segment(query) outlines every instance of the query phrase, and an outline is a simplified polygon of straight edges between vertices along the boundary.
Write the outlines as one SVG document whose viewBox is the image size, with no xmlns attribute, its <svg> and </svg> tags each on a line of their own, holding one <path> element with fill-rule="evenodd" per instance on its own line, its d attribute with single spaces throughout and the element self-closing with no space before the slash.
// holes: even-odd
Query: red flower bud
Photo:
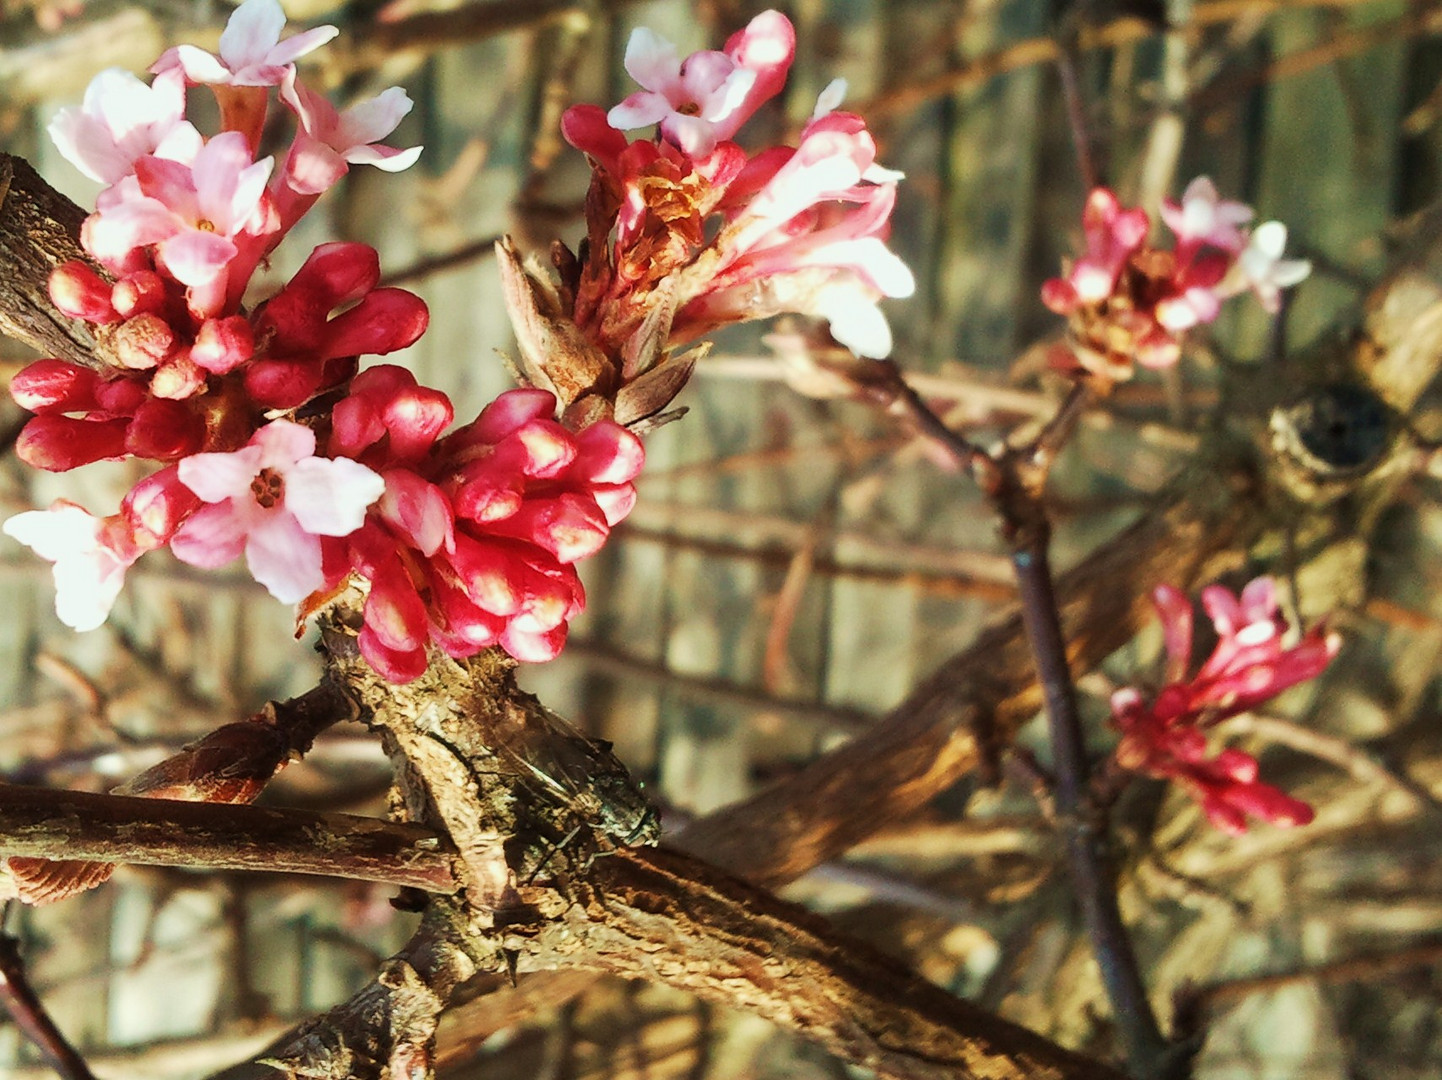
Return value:
<svg viewBox="0 0 1442 1080">
<path fill-rule="evenodd" d="M 250 323 L 244 317 L 236 315 L 220 319 L 209 319 L 202 323 L 191 350 L 191 360 L 206 371 L 216 374 L 226 374 L 251 358 L 254 352 L 254 336 Z"/>
<path fill-rule="evenodd" d="M 34 467 L 50 471 L 65 471 L 102 459 L 123 457 L 126 451 L 125 440 L 129 419 L 92 421 L 50 414 L 35 417 L 25 427 L 17 440 L 16 451 L 21 460 Z"/>
<path fill-rule="evenodd" d="M 55 269 L 49 278 L 48 287 L 51 300 L 65 315 L 97 324 L 105 324 L 117 321 L 120 317 L 111 303 L 111 285 L 103 279 L 88 264 L 74 259 Z"/>
<path fill-rule="evenodd" d="M 244 371 L 244 386 L 250 397 L 257 403 L 268 408 L 291 409 L 303 404 L 316 394 L 322 385 L 323 372 L 320 364 L 285 360 L 265 360 L 253 363 Z"/>
<path fill-rule="evenodd" d="M 36 413 L 86 411 L 96 408 L 95 391 L 99 379 L 95 371 L 58 359 L 46 359 L 32 363 L 13 376 L 10 385 L 11 396 L 22 407 Z"/>
<path fill-rule="evenodd" d="M 127 275 L 114 285 L 111 295 L 111 303 L 122 318 L 130 318 L 137 315 L 159 313 L 165 307 L 168 297 L 168 289 L 163 279 L 153 270 L 141 270 Z"/>
<path fill-rule="evenodd" d="M 328 322 L 319 349 L 320 358 L 370 354 L 382 355 L 412 345 L 425 331 L 428 324 L 428 310 L 423 300 L 413 294 L 399 288 L 384 288 L 371 291 L 356 305 Z"/>
<path fill-rule="evenodd" d="M 205 437 L 205 425 L 203 419 L 182 402 L 160 398 L 152 398 L 141 405 L 130 422 L 126 434 L 125 449 L 134 456 L 164 461 L 173 461 L 197 452 L 202 448 Z"/>
</svg>

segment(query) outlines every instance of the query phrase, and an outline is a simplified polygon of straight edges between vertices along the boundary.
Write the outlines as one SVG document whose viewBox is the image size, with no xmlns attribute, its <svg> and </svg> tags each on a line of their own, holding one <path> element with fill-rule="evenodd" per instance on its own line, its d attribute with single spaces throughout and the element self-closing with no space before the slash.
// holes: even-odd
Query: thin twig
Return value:
<svg viewBox="0 0 1442 1080">
<path fill-rule="evenodd" d="M 1062 90 L 1079 175 L 1085 191 L 1091 191 L 1103 183 L 1102 174 L 1097 164 L 1086 116 L 1086 110 L 1079 79 L 1077 37 L 1074 26 L 1062 26 L 1057 35 L 1057 55 L 1056 66 Z"/>
<path fill-rule="evenodd" d="M 0 1002 L 17 1026 L 40 1051 L 63 1080 L 95 1080 L 86 1063 L 57 1027 L 29 982 L 19 947 L 19 939 L 4 931 L 0 931 Z"/>
<path fill-rule="evenodd" d="M 1053 797 L 1072 877 L 1101 974 L 1134 1076 L 1156 1076 L 1169 1051 L 1151 1007 L 1134 950 L 1120 915 L 1111 860 L 1107 855 L 1104 825 L 1091 805 L 1088 786 L 1089 771 L 1084 737 L 1071 676 L 1047 551 L 1047 531 L 1034 525 L 1012 553 L 1020 589 L 1023 620 L 1036 662 L 1044 699 L 1056 778 Z"/>
<path fill-rule="evenodd" d="M 1194 993 L 1202 1009 L 1211 1009 L 1234 1002 L 1245 997 L 1301 983 L 1337 983 L 1361 981 L 1442 964 L 1442 942 L 1430 942 L 1391 953 L 1357 956 L 1291 972 L 1254 976 L 1210 984 L 1197 988 Z"/>
</svg>

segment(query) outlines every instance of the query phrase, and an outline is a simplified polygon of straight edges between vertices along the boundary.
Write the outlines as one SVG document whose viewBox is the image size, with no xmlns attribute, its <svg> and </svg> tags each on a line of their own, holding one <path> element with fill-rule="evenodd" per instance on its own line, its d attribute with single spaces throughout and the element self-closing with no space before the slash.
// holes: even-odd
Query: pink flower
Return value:
<svg viewBox="0 0 1442 1080">
<path fill-rule="evenodd" d="M 659 123 L 662 135 L 694 159 L 709 157 L 718 142 L 731 138 L 763 102 L 779 92 L 794 54 L 795 36 L 789 20 L 773 10 L 761 13 L 728 41 L 726 52 L 699 51 L 680 61 L 674 45 L 643 26 L 632 31 L 624 61 L 626 69 L 645 90 L 633 94 L 609 111 L 606 118 L 612 127 L 626 131 Z"/>
<path fill-rule="evenodd" d="M 121 590 L 126 571 L 144 550 L 127 543 L 110 528 L 111 519 L 96 518 L 79 506 L 62 500 L 47 510 L 25 512 L 9 518 L 3 525 L 3 532 L 33 549 L 38 556 L 54 563 L 53 574 L 56 586 L 56 613 L 62 622 L 78 631 L 88 631 L 103 625 Z"/>
<path fill-rule="evenodd" d="M 679 59 L 675 46 L 644 26 L 634 29 L 627 47 L 624 63 L 628 72 L 645 90 L 631 95 L 608 112 L 607 121 L 618 130 L 630 130 L 660 123 L 662 134 L 692 157 L 701 158 L 709 155 L 720 138 L 724 123 L 738 111 L 756 78 L 755 72 L 739 66 L 723 52 L 702 51 L 691 54 L 684 62 Z"/>
<path fill-rule="evenodd" d="M 1310 807 L 1257 780 L 1257 762 L 1242 752 L 1229 748 L 1210 758 L 1203 730 L 1226 718 L 1250 710 L 1290 688 L 1321 673 L 1341 646 L 1338 638 L 1316 627 L 1293 646 L 1283 646 L 1285 626 L 1280 616 L 1273 580 L 1264 576 L 1248 584 L 1239 598 L 1220 585 L 1204 589 L 1201 599 L 1216 631 L 1217 643 L 1207 661 L 1192 675 L 1192 606 L 1178 590 L 1164 584 L 1153 595 L 1163 625 L 1168 681 L 1150 704 L 1135 687 L 1119 689 L 1111 699 L 1113 721 L 1123 734 L 1114 756 L 1123 768 L 1181 782 L 1198 797 L 1211 822 L 1232 833 L 1244 831 L 1247 814 L 1281 825 L 1304 824 L 1313 817 Z"/>
<path fill-rule="evenodd" d="M 726 43 L 724 51 L 736 64 L 755 73 L 755 78 L 743 102 L 723 124 L 721 137 L 729 139 L 756 110 L 761 104 L 775 96 L 783 88 L 795 53 L 796 41 L 794 28 L 787 17 L 773 8 L 759 13 L 741 30 L 733 34 Z"/>
<path fill-rule="evenodd" d="M 758 155 L 748 167 L 753 173 L 772 173 L 756 191 L 754 178 L 744 171 L 727 194 L 726 204 L 737 205 L 739 194 L 750 188 L 756 192 L 736 214 L 737 234 L 729 240 L 739 254 L 748 251 L 763 236 L 819 204 L 839 200 L 862 202 L 878 197 L 874 187 L 862 187 L 863 182 L 872 186 L 894 185 L 904 175 L 876 164 L 876 146 L 862 119 L 854 114 L 830 112 L 807 124 L 797 149 L 784 158 Z M 876 215 L 872 233 L 884 227 L 892 205 L 888 202 L 883 213 Z"/>
<path fill-rule="evenodd" d="M 1140 209 L 1123 209 L 1114 193 L 1106 188 L 1095 188 L 1090 195 L 1083 214 L 1083 223 L 1087 252 L 1074 262 L 1066 279 L 1054 279 L 1046 283 L 1043 294 L 1048 306 L 1057 311 L 1079 304 L 1095 304 L 1111 296 L 1126 261 L 1144 244 L 1149 227 L 1148 215 Z"/>
<path fill-rule="evenodd" d="M 315 458 L 316 437 L 308 427 L 278 419 L 255 433 L 245 448 L 235 452 L 198 454 L 179 462 L 179 479 L 207 504 L 189 518 L 171 540 L 172 551 L 183 561 L 209 569 L 223 565 L 244 554 L 251 574 L 279 600 L 295 604 L 325 584 L 320 537 L 345 537 L 362 526 L 367 508 L 381 498 L 386 484 L 378 474 L 352 460 Z"/>
<path fill-rule="evenodd" d="M 303 195 L 318 195 L 331 187 L 347 170 L 349 164 L 371 164 L 386 171 L 397 172 L 412 166 L 422 152 L 419 146 L 403 150 L 374 144 L 392 133 L 414 105 L 404 90 L 394 86 L 374 98 L 360 102 L 339 113 L 324 96 L 317 94 L 298 81 L 292 69 L 281 84 L 281 97 L 297 113 L 301 126 L 282 172 L 288 185 Z"/>
<path fill-rule="evenodd" d="M 189 82 L 244 87 L 277 86 L 293 67 L 295 60 L 326 43 L 340 33 L 335 26 L 320 26 L 281 41 L 286 16 L 278 0 L 245 0 L 232 14 L 220 39 L 218 56 L 194 46 L 182 45 L 167 50 L 150 70 L 157 74 L 180 69 Z"/>
<path fill-rule="evenodd" d="M 696 335 L 727 323 L 796 311 L 828 319 L 834 337 L 863 356 L 884 357 L 891 351 L 891 332 L 877 305 L 879 298 L 911 296 L 916 284 L 910 270 L 884 243 L 900 174 L 876 165 L 874 142 L 860 117 L 827 111 L 805 128 L 800 146 L 793 152 L 759 154 L 732 182 L 721 205 L 734 219 L 715 241 L 719 259 L 688 276 L 702 286 L 678 314 L 675 330 L 680 335 Z"/>
<path fill-rule="evenodd" d="M 1164 200 L 1161 210 L 1161 218 L 1179 239 L 1179 252 L 1193 250 L 1204 243 L 1233 255 L 1238 253 L 1246 246 L 1247 240 L 1241 229 L 1254 217 L 1254 210 L 1244 203 L 1221 199 L 1214 184 L 1207 176 L 1195 178 L 1186 188 L 1180 203 L 1169 199 Z"/>
<path fill-rule="evenodd" d="M 184 117 L 185 106 L 184 79 L 178 74 L 160 75 L 149 85 L 122 69 L 106 69 L 89 83 L 81 107 L 60 109 L 47 130 L 61 154 L 87 176 L 109 186 L 131 173 L 137 160 L 149 154 L 184 162 L 192 161 L 203 143 L 200 134 Z"/>
<path fill-rule="evenodd" d="M 135 249 L 154 244 L 161 264 L 178 282 L 193 287 L 208 286 L 220 279 L 240 251 L 236 241 L 243 234 L 259 235 L 270 227 L 263 196 L 273 160 L 252 161 L 243 135 L 227 131 L 212 138 L 197 154 L 192 165 L 151 156 L 135 162 L 137 187 L 128 197 L 88 218 L 83 236 L 88 250 L 105 264 L 123 265 Z"/>
</svg>

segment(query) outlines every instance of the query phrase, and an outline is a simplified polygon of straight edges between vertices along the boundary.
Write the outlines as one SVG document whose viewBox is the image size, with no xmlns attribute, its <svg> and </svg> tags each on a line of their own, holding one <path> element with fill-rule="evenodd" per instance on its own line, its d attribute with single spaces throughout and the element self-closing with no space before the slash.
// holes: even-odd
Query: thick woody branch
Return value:
<svg viewBox="0 0 1442 1080">
<path fill-rule="evenodd" d="M 1119 1073 L 948 994 L 865 944 L 846 937 L 806 910 L 680 853 L 641 848 L 620 851 L 594 862 L 585 880 L 571 883 L 575 898 L 555 918 L 535 920 L 532 907 L 512 908 L 499 931 L 482 927 L 452 902 L 433 901 L 428 926 L 401 955 L 388 961 L 377 980 L 349 1002 L 296 1030 L 255 1061 L 222 1073 L 214 1080 L 245 1080 L 272 1076 L 379 1080 L 397 1059 L 431 1061 L 432 1051 L 414 1041 L 432 1026 L 461 977 L 511 957 L 520 971 L 580 968 L 663 983 L 759 1015 L 808 1038 L 844 1060 L 898 1080 L 1122 1080 Z"/>
<path fill-rule="evenodd" d="M 947 662 L 867 732 L 818 759 L 787 780 L 685 828 L 673 842 L 749 880 L 769 885 L 783 884 L 849 849 L 883 824 L 911 815 L 973 768 L 989 749 L 1005 744 L 1017 725 L 1040 709 L 1041 701 L 1020 615 L 1014 615 L 985 632 L 976 645 Z M 1249 547 L 1264 526 L 1262 506 L 1256 495 L 1257 477 L 1241 458 L 1222 456 L 1203 462 L 1162 497 L 1156 510 L 1097 551 L 1060 580 L 1061 614 L 1073 670 L 1085 672 L 1132 638 L 1152 615 L 1147 596 L 1158 581 L 1171 581 L 1184 588 L 1242 565 Z"/>
<path fill-rule="evenodd" d="M 77 241 L 86 212 L 42 180 L 25 160 L 0 152 L 0 333 L 26 344 L 43 354 L 90 366 L 112 358 L 103 332 L 97 338 L 85 322 L 66 318 L 57 311 L 48 296 L 47 283 L 51 271 L 66 262 L 86 258 Z"/>
<path fill-rule="evenodd" d="M 528 946 L 521 966 L 586 966 L 627 977 L 663 982 L 733 1008 L 742 1007 L 811 1039 L 842 1059 L 899 1080 L 952 1080 L 975 1077 L 990 1080 L 1118 1080 L 1120 1074 L 949 994 L 861 942 L 846 938 L 814 914 L 680 853 L 632 848 L 597 862 L 588 884 L 594 891 L 588 902 L 572 907 L 563 921 L 548 924 Z"/>
<path fill-rule="evenodd" d="M 79 859 L 195 868 L 289 872 L 377 881 L 443 893 L 455 891 L 451 845 L 432 830 L 419 826 L 346 815 L 81 793 L 0 784 L 0 856 L 74 860 Z"/>
</svg>

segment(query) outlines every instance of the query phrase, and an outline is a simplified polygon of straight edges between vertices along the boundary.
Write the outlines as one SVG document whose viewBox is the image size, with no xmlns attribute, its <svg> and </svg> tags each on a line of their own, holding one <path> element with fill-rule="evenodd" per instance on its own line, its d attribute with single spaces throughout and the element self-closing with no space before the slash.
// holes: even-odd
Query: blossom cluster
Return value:
<svg viewBox="0 0 1442 1080">
<path fill-rule="evenodd" d="M 529 375 L 557 383 L 568 406 L 591 389 L 613 397 L 670 362 L 669 350 L 725 325 L 787 312 L 824 317 L 838 340 L 865 356 L 883 357 L 891 350 L 891 332 L 876 303 L 882 298 L 911 295 L 914 277 L 885 243 L 900 174 L 876 164 L 877 145 L 860 116 L 836 110 L 846 87 L 839 79 L 823 92 L 796 146 L 770 146 L 749 154 L 736 140 L 747 121 L 782 89 L 795 53 L 795 30 L 783 14 L 765 10 L 718 49 L 680 57 L 673 45 L 646 29 L 635 30 L 625 52 L 625 67 L 642 88 L 608 111 L 594 105 L 574 105 L 562 117 L 563 136 L 590 157 L 593 173 L 586 201 L 587 240 L 580 258 L 558 250 L 559 284 L 533 270 L 522 292 L 537 310 L 530 335 L 518 327 Z M 656 411 L 685 379 L 683 374 L 651 379 L 667 386 L 648 391 L 639 412 Z M 652 135 L 632 140 L 623 132 L 650 127 Z M 558 356 L 557 338 L 570 339 Z"/>
<path fill-rule="evenodd" d="M 160 57 L 150 83 L 118 70 L 98 75 L 79 107 L 62 111 L 50 130 L 63 155 L 104 187 L 80 237 L 90 262 L 63 264 L 50 278 L 51 299 L 64 314 L 90 324 L 111 362 L 97 369 L 58 359 L 40 360 L 13 378 L 12 396 L 34 414 L 17 442 L 23 461 L 58 472 L 103 459 L 143 458 L 161 466 L 134 486 L 116 513 L 100 518 L 67 501 L 11 518 L 3 529 L 55 564 L 58 615 L 77 630 L 104 622 L 134 561 L 163 546 L 195 566 L 216 567 L 240 558 L 275 597 L 309 611 L 353 584 L 366 592 L 359 648 L 377 670 L 398 682 L 421 674 L 431 645 L 459 658 L 496 644 L 523 660 L 550 659 L 584 600 L 573 563 L 595 551 L 630 507 L 643 454 L 637 437 L 604 417 L 576 431 L 554 421 L 559 402 L 546 390 L 527 387 L 505 393 L 475 420 L 445 435 L 455 416 L 450 400 L 393 364 L 360 369 L 361 355 L 390 353 L 416 342 L 429 321 L 424 302 L 404 290 L 381 287 L 376 251 L 357 243 L 321 244 L 279 292 L 248 308 L 244 296 L 258 267 L 307 210 L 356 163 L 403 170 L 420 152 L 380 145 L 411 108 L 399 87 L 340 112 L 299 80 L 294 62 L 336 34 L 325 26 L 283 38 L 284 16 L 277 0 L 244 0 L 220 39 L 218 55 L 181 45 Z M 279 167 L 257 150 L 276 100 L 295 117 L 294 133 Z M 220 105 L 220 130 L 206 138 L 187 118 L 186 89 L 207 85 Z"/>
<path fill-rule="evenodd" d="M 1280 615 L 1273 579 L 1264 576 L 1249 583 L 1238 597 L 1222 586 L 1210 586 L 1202 592 L 1202 604 L 1215 629 L 1217 644 L 1201 668 L 1191 673 L 1193 626 L 1191 602 L 1176 589 L 1162 584 L 1152 596 L 1162 622 L 1167 657 L 1166 684 L 1149 702 L 1137 688 L 1121 688 L 1111 697 L 1112 721 L 1123 734 L 1113 756 L 1122 768 L 1182 783 L 1197 798 L 1211 823 L 1232 834 L 1244 833 L 1248 815 L 1283 826 L 1306 824 L 1315 816 L 1310 806 L 1259 780 L 1257 760 L 1243 751 L 1228 747 L 1209 757 L 1205 730 L 1225 719 L 1253 709 L 1287 689 L 1321 674 L 1339 648 L 1339 638 L 1316 626 L 1291 645 L 1285 645 L 1286 624 Z"/>
<path fill-rule="evenodd" d="M 1068 318 L 1072 360 L 1096 375 L 1115 380 L 1130 378 L 1134 362 L 1154 368 L 1171 366 L 1180 357 L 1181 335 L 1196 325 L 1214 321 L 1225 299 L 1251 290 L 1269 314 L 1280 311 L 1281 290 L 1301 282 L 1310 272 L 1310 262 L 1283 258 L 1287 230 L 1281 222 L 1269 221 L 1247 230 L 1255 212 L 1243 203 L 1221 198 L 1210 178 L 1200 177 L 1189 183 L 1180 202 L 1164 200 L 1160 217 L 1176 238 L 1174 247 L 1164 248 L 1149 243 L 1150 219 L 1141 208 L 1124 208 L 1113 191 L 1103 187 L 1092 190 L 1082 213 L 1086 252 L 1069 263 L 1066 276 L 1047 280 L 1041 294 L 1048 308 Z"/>
</svg>

